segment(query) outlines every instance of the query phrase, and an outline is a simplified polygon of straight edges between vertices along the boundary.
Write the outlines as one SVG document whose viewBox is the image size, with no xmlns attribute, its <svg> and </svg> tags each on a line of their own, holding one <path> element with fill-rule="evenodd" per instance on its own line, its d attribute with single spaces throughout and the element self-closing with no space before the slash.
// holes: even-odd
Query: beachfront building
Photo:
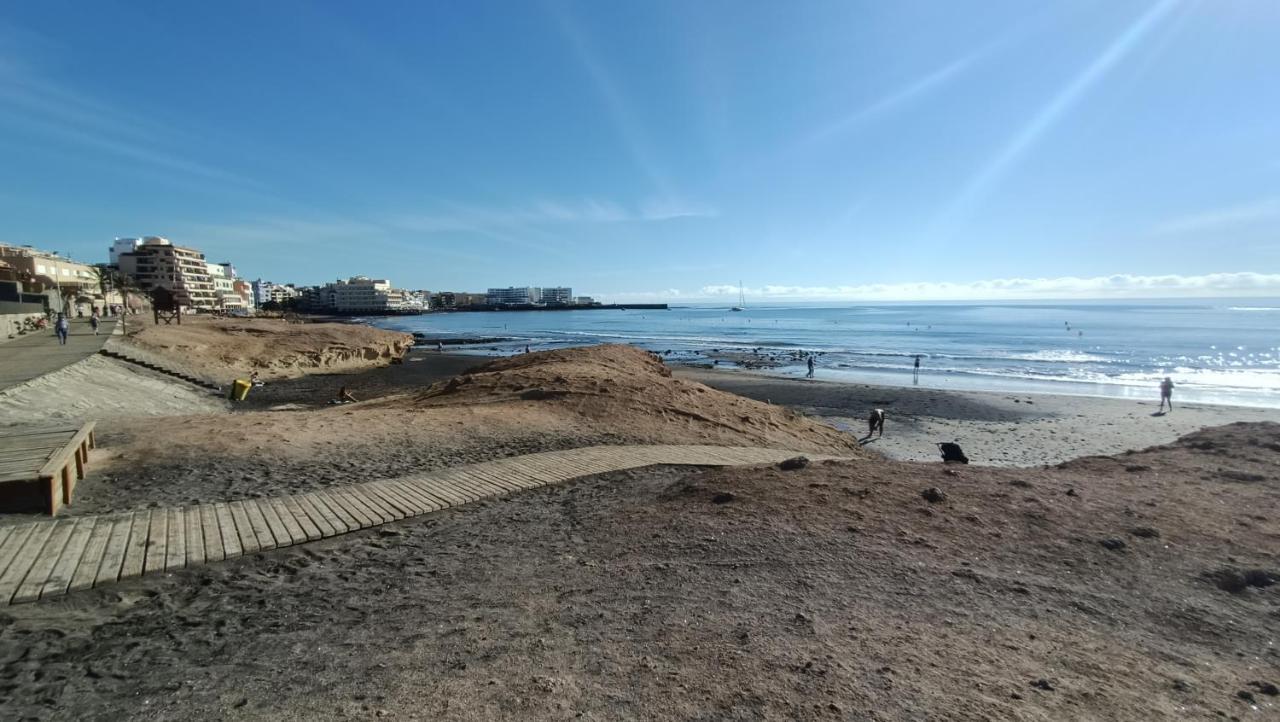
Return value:
<svg viewBox="0 0 1280 722">
<path fill-rule="evenodd" d="M 305 298 L 307 308 L 317 311 L 327 311 L 345 314 L 421 313 L 427 308 L 427 300 L 423 292 L 394 288 L 388 279 L 371 279 L 364 276 L 354 276 L 346 280 L 340 280 L 309 290 Z"/>
<path fill-rule="evenodd" d="M 278 304 L 294 298 L 298 298 L 303 295 L 303 291 L 292 284 L 278 284 L 258 279 L 249 283 L 251 290 L 253 305 L 260 306 L 273 302 Z"/>
<path fill-rule="evenodd" d="M 479 293 L 455 292 L 438 292 L 430 295 L 430 308 L 437 309 L 454 309 L 488 305 L 488 295 Z"/>
<path fill-rule="evenodd" d="M 234 267 L 229 263 L 207 263 L 207 269 L 213 284 L 216 308 L 223 311 L 247 311 L 250 306 L 245 298 L 236 290 L 235 283 L 237 279 Z"/>
<path fill-rule="evenodd" d="M 573 301 L 572 289 L 567 287 L 545 287 L 541 289 L 540 299 L 542 303 L 549 306 L 554 305 L 571 305 Z"/>
<path fill-rule="evenodd" d="M 508 287 L 506 288 L 489 288 L 486 295 L 486 304 L 493 306 L 516 305 L 530 305 L 539 303 L 541 299 L 541 289 L 533 287 Z"/>
<path fill-rule="evenodd" d="M 29 246 L 16 246 L 0 244 L 0 261 L 5 264 L 6 274 L 15 283 L 11 293 L 25 295 L 29 304 L 32 296 L 44 296 L 49 309 L 76 315 L 88 314 L 95 308 L 102 309 L 105 303 L 96 270 L 91 266 L 73 261 L 54 252 L 43 251 Z"/>
<path fill-rule="evenodd" d="M 574 305 L 585 306 L 590 306 L 595 304 L 596 302 L 593 297 L 587 296 L 579 296 L 574 298 Z"/>
<path fill-rule="evenodd" d="M 212 277 L 209 272 L 209 265 L 201 252 L 193 248 L 173 245 L 168 239 L 148 236 L 143 238 L 133 251 L 118 253 L 117 262 L 120 272 L 130 277 L 145 291 L 163 288 L 173 293 L 176 301 L 186 307 L 198 310 L 212 310 L 218 306 Z"/>
<path fill-rule="evenodd" d="M 124 253 L 133 253 L 142 242 L 144 240 L 140 238 L 116 238 L 108 249 L 109 255 L 109 265 L 113 267 L 118 267 L 119 256 Z"/>
</svg>

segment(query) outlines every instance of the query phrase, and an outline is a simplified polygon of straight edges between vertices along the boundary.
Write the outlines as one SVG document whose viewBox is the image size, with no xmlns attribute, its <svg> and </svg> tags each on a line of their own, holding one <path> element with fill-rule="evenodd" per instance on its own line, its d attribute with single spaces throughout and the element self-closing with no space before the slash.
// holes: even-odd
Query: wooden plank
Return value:
<svg viewBox="0 0 1280 722">
<path fill-rule="evenodd" d="M 371 482 L 361 485 L 362 490 L 369 496 L 377 496 L 385 505 L 389 505 L 402 519 L 420 514 L 423 510 L 420 502 L 409 497 L 404 492 L 392 488 L 385 482 Z"/>
<path fill-rule="evenodd" d="M 261 511 L 271 535 L 274 539 L 276 547 L 284 547 L 291 546 L 294 542 L 291 533 L 279 516 L 271 499 L 265 498 L 257 500 L 257 505 Z"/>
<path fill-rule="evenodd" d="M 85 555 L 88 543 L 96 526 L 97 517 L 90 516 L 78 519 L 61 554 L 39 594 L 39 598 L 48 598 L 66 594 Z"/>
<path fill-rule="evenodd" d="M 468 471 L 492 485 L 498 486 L 506 492 L 525 490 L 528 486 L 515 480 L 514 476 L 508 467 L 490 463 L 485 463 L 468 467 Z"/>
<path fill-rule="evenodd" d="M 483 495 L 475 490 L 467 483 L 461 479 L 458 470 L 454 469 L 443 473 L 438 476 L 439 482 L 450 490 L 457 496 L 463 499 L 463 503 L 470 503 L 476 501 Z"/>
<path fill-rule="evenodd" d="M 167 549 L 168 537 L 167 533 L 168 519 L 167 509 L 152 509 L 150 518 L 146 551 L 144 563 L 143 574 L 149 574 L 164 570 L 167 558 Z"/>
<path fill-rule="evenodd" d="M 0 446 L 11 440 L 18 440 L 35 437 L 63 437 L 70 438 L 75 435 L 78 429 L 73 427 L 68 427 L 64 428 L 36 428 L 18 432 L 7 430 L 0 434 Z"/>
<path fill-rule="evenodd" d="M 25 577 L 13 596 L 12 603 L 25 603 L 34 601 L 39 598 L 40 594 L 58 562 L 71 536 L 74 527 L 78 525 L 76 520 L 59 520 L 56 524 Z"/>
<path fill-rule="evenodd" d="M 168 532 L 167 551 L 164 566 L 165 571 L 184 568 L 186 561 L 186 533 L 184 508 L 171 508 L 167 510 L 169 515 L 167 527 Z"/>
<path fill-rule="evenodd" d="M 185 560 L 185 567 L 192 567 L 204 564 L 205 560 L 204 530 L 202 516 L 202 511 L 208 505 L 202 505 L 185 508 L 183 521 L 186 551 Z"/>
<path fill-rule="evenodd" d="M 530 464 L 521 459 L 514 459 L 506 462 L 500 468 L 510 479 L 528 488 L 560 482 L 564 480 L 560 474 L 551 472 L 536 465 Z"/>
<path fill-rule="evenodd" d="M 320 536 L 316 538 L 324 538 L 336 535 L 339 531 L 337 519 L 333 517 L 326 507 L 322 513 L 320 509 L 323 505 L 313 504 L 309 496 L 305 494 L 286 498 L 286 504 L 290 506 L 299 522 L 308 533 L 310 540 L 311 528 L 307 527 L 308 522 Z"/>
<path fill-rule="evenodd" d="M 371 519 L 377 524 L 388 523 L 404 517 L 400 514 L 392 512 L 383 502 L 364 491 L 363 484 L 345 487 L 342 491 L 353 497 L 368 510 Z"/>
<path fill-rule="evenodd" d="M 40 559 L 45 545 L 54 531 L 56 523 L 52 522 L 37 523 L 15 553 L 12 560 L 0 578 L 0 604 L 9 604 L 19 590 L 28 574 Z"/>
<path fill-rule="evenodd" d="M 259 551 L 260 545 L 242 501 L 234 501 L 227 505 L 234 523 L 234 529 L 240 547 L 243 554 L 251 554 Z"/>
<path fill-rule="evenodd" d="M 219 502 L 214 505 L 216 519 L 223 550 L 223 558 L 228 559 L 240 556 L 245 553 L 243 549 L 232 512 L 228 504 Z M 209 536 L 206 534 L 206 555 L 209 551 Z"/>
<path fill-rule="evenodd" d="M 525 483 L 529 480 L 537 481 L 539 486 L 561 480 L 557 476 L 526 464 L 521 459 L 510 459 L 492 463 L 496 465 L 501 464 L 500 468 L 514 480 L 521 483 Z"/>
<path fill-rule="evenodd" d="M 578 463 L 576 455 L 566 452 L 550 452 L 531 455 L 526 459 L 535 466 L 559 475 L 562 481 L 590 474 L 585 467 Z"/>
<path fill-rule="evenodd" d="M 96 578 L 113 526 L 114 518 L 109 516 L 92 517 L 95 521 L 81 557 L 72 575 L 67 591 L 78 591 L 92 587 Z"/>
<path fill-rule="evenodd" d="M 414 506 L 398 495 L 388 490 L 385 484 L 374 482 L 367 482 L 359 485 L 358 489 L 367 497 L 380 504 L 395 517 L 393 521 L 415 516 Z"/>
<path fill-rule="evenodd" d="M 391 490 L 402 495 L 412 503 L 417 505 L 417 514 L 428 513 L 444 507 L 443 503 L 433 498 L 411 485 L 398 480 L 392 480 L 383 483 Z"/>
<path fill-rule="evenodd" d="M 112 583 L 119 579 L 123 567 L 133 523 L 133 514 L 127 513 L 114 516 L 111 522 L 111 531 L 99 566 L 94 579 L 93 586 Z"/>
<path fill-rule="evenodd" d="M 366 527 L 363 523 L 353 515 L 351 511 L 333 495 L 331 490 L 322 490 L 314 493 L 313 500 L 324 504 L 329 511 L 341 524 L 347 533 Z"/>
<path fill-rule="evenodd" d="M 203 535 L 204 549 L 206 562 L 214 562 L 221 561 L 227 558 L 222 533 L 222 519 L 217 510 L 217 504 L 208 504 L 200 506 L 200 518 Z"/>
<path fill-rule="evenodd" d="M 414 479 L 411 483 L 424 492 L 444 502 L 446 508 L 468 503 L 469 500 L 458 493 L 442 478 L 442 474 L 437 472 L 431 476 Z"/>
<path fill-rule="evenodd" d="M 124 560 L 120 570 L 119 579 L 126 579 L 143 575 L 149 533 L 151 510 L 133 513 L 128 542 L 126 546 Z"/>
<path fill-rule="evenodd" d="M 73 454 L 76 453 L 81 441 L 87 437 L 87 430 L 81 430 L 68 441 L 66 445 L 50 458 L 48 462 L 40 469 L 39 474 L 42 476 L 51 474 L 65 464 L 70 462 Z"/>
<path fill-rule="evenodd" d="M 323 535 L 319 527 L 301 506 L 295 497 L 287 496 L 279 499 L 281 505 L 289 514 L 301 532 L 305 541 L 312 541 L 320 539 Z"/>
<path fill-rule="evenodd" d="M 9 567 L 17 557 L 19 551 L 38 524 L 25 524 L 9 528 L 9 532 L 0 543 L 0 579 L 7 573 Z M 8 602 L 0 602 L 2 604 Z"/>
<path fill-rule="evenodd" d="M 349 495 L 345 489 L 331 489 L 327 492 L 331 499 L 335 499 L 341 504 L 345 504 L 345 508 L 355 517 L 360 524 L 360 528 L 368 528 L 380 524 L 381 520 L 378 516 L 374 515 L 360 502 Z"/>
<path fill-rule="evenodd" d="M 495 492 L 490 486 L 480 483 L 467 472 L 465 467 L 459 467 L 448 471 L 444 476 L 448 482 L 466 493 L 471 501 L 475 501 L 492 496 Z"/>
<path fill-rule="evenodd" d="M 5 469 L 10 470 L 33 464 L 37 465 L 31 470 L 38 472 L 40 468 L 65 447 L 44 445 L 43 446 L 0 450 L 0 463 Z"/>
<path fill-rule="evenodd" d="M 468 484 L 485 498 L 503 495 L 509 493 L 509 489 L 495 482 L 490 481 L 472 466 L 457 470 L 457 478 Z"/>
<path fill-rule="evenodd" d="M 332 527 L 332 535 L 344 534 L 359 528 L 355 520 L 344 512 L 335 511 L 335 505 L 331 505 L 330 501 L 320 492 L 315 492 L 300 498 L 305 500 L 315 510 L 319 513 L 324 521 Z M 319 526 L 321 520 L 311 517 Z"/>
<path fill-rule="evenodd" d="M 562 460 L 558 460 L 554 458 L 546 458 L 542 455 L 538 454 L 521 458 L 520 461 L 526 468 L 530 468 L 552 477 L 550 484 L 564 481 L 578 475 L 576 471 L 566 468 Z"/>
<path fill-rule="evenodd" d="M 431 502 L 437 508 L 433 510 L 438 510 L 451 507 L 455 502 L 438 493 L 432 493 L 429 489 L 430 484 L 436 482 L 436 477 L 432 475 L 425 475 L 423 476 L 406 478 L 399 480 L 401 484 L 409 487 L 421 496 Z"/>
<path fill-rule="evenodd" d="M 259 550 L 268 550 L 276 548 L 277 543 L 266 521 L 265 516 L 261 507 L 256 499 L 247 499 L 240 502 L 244 508 L 252 530 L 258 542 Z"/>
<path fill-rule="evenodd" d="M 284 527 L 284 532 L 288 535 L 290 545 L 307 542 L 308 537 L 290 510 L 285 506 L 283 498 L 278 497 L 265 500 L 270 506 L 276 517 Z"/>
</svg>

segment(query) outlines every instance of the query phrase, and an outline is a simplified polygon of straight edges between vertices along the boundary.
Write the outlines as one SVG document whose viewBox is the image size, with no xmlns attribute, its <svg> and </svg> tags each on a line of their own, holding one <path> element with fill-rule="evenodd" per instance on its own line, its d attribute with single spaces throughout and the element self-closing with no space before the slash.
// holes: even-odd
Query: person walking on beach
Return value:
<svg viewBox="0 0 1280 722">
<path fill-rule="evenodd" d="M 95 308 L 90 318 L 90 325 L 93 332 L 93 335 L 97 336 L 99 328 L 100 322 L 99 314 Z"/>
<path fill-rule="evenodd" d="M 1174 385 L 1170 377 L 1166 377 L 1160 384 L 1161 399 L 1159 411 L 1163 411 L 1167 402 L 1169 412 L 1172 412 L 1172 402 L 1171 398 Z"/>
<path fill-rule="evenodd" d="M 807 378 L 814 378 L 815 374 L 815 364 L 814 355 L 809 355 L 807 362 Z"/>
<path fill-rule="evenodd" d="M 67 318 L 63 313 L 59 313 L 55 325 L 55 331 L 61 345 L 66 345 L 69 334 L 69 322 Z"/>
</svg>

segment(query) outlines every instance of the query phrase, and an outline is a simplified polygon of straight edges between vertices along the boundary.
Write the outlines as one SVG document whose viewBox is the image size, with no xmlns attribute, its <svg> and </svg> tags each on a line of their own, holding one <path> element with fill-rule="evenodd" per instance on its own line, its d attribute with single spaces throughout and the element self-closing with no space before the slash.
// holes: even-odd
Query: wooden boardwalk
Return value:
<svg viewBox="0 0 1280 722">
<path fill-rule="evenodd" d="M 84 478 L 89 449 L 94 448 L 94 421 L 75 427 L 49 428 L 0 429 L 0 511 L 24 511 L 38 507 L 53 517 L 64 504 L 71 504 L 76 481 Z"/>
<path fill-rule="evenodd" d="M 0 605 L 36 601 L 144 575 L 189 567 L 334 536 L 483 499 L 599 473 L 657 465 L 723 466 L 777 463 L 798 453 L 757 447 L 669 446 L 601 446 L 520 456 L 400 478 L 352 484 L 297 495 L 63 519 L 0 527 Z M 806 454 L 812 460 L 838 458 Z"/>
</svg>

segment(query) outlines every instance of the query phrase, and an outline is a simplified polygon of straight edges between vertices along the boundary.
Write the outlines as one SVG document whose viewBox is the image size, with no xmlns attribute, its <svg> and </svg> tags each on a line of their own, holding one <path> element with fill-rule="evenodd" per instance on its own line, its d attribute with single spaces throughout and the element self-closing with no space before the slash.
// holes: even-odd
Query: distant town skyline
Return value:
<svg viewBox="0 0 1280 722">
<path fill-rule="evenodd" d="M 243 276 L 311 286 L 358 273 L 428 290 L 481 291 L 493 286 L 562 284 L 604 301 L 728 301 L 744 290 L 749 302 L 1280 296 L 1280 85 L 1280 4 L 1230 0 L 1132 0 L 1043 4 L 1004 0 L 944 3 L 738 2 L 611 4 L 572 2 L 353 5 L 334 2 L 220 3 L 215 7 L 134 2 L 80 4 L 53 0 L 8 7 L 0 30 L 0 241 L 61 252 L 83 262 L 104 262 L 114 237 L 156 235 L 203 250 L 210 262 L 232 261 Z"/>
</svg>

